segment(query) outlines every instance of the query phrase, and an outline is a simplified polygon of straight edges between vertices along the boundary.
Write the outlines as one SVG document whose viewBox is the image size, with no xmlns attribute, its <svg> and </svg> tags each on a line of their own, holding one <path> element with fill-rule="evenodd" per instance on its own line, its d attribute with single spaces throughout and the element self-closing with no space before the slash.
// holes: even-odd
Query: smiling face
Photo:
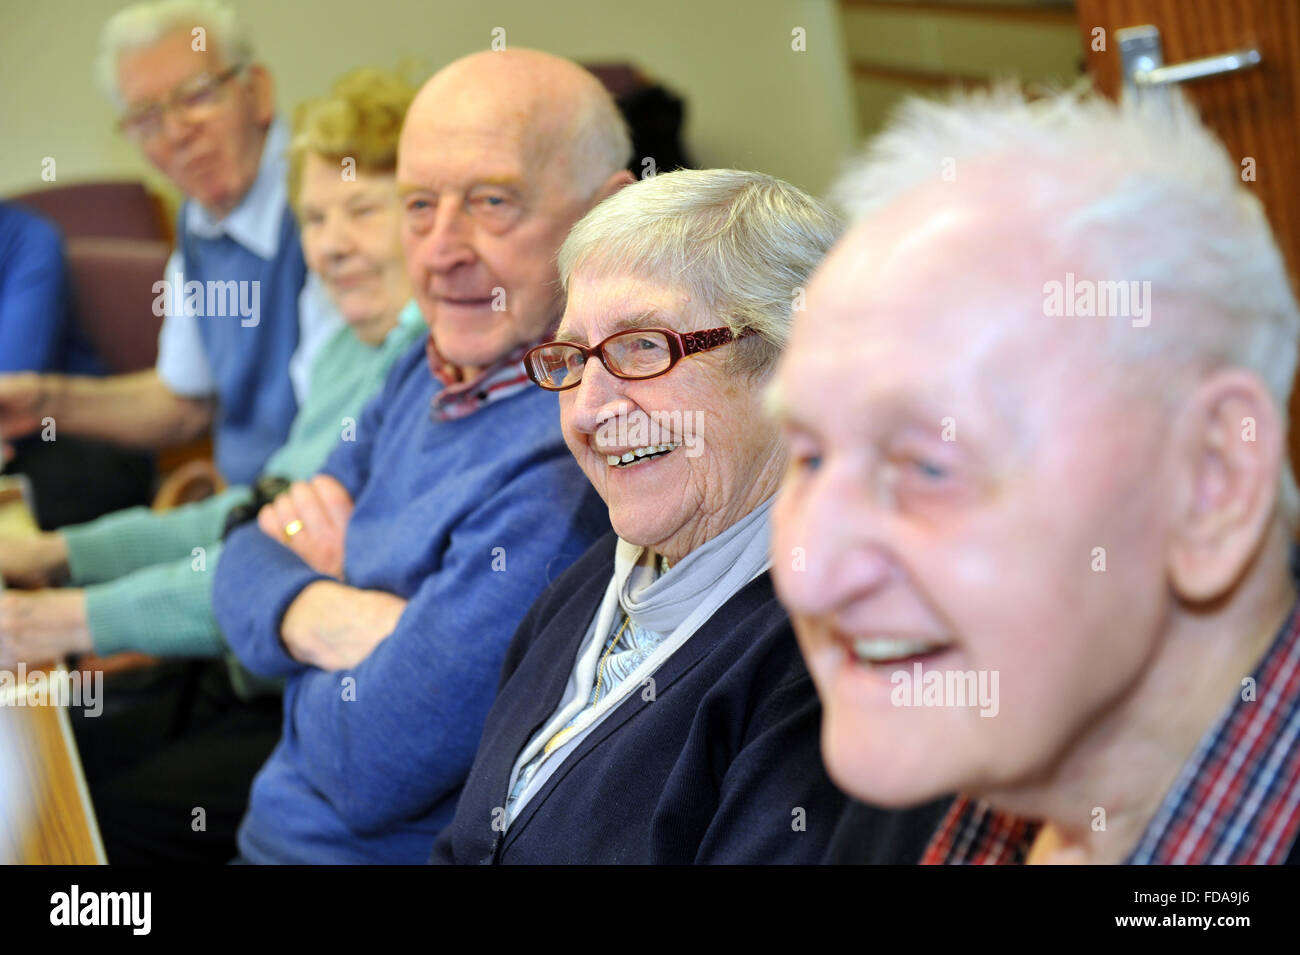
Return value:
<svg viewBox="0 0 1300 955">
<path fill-rule="evenodd" d="M 273 105 L 270 79 L 261 67 L 252 66 L 215 89 L 210 100 L 188 118 L 174 110 L 167 113 L 161 133 L 139 144 L 146 157 L 180 189 L 218 219 L 235 209 L 256 178 L 267 126 L 271 123 Z M 153 45 L 122 53 L 117 62 L 118 89 L 127 113 L 153 103 L 165 102 L 176 89 L 203 75 L 218 76 L 230 66 L 211 37 L 206 52 L 192 51 L 190 30 L 180 30 L 166 36 Z"/>
<path fill-rule="evenodd" d="M 1042 283 L 1065 272 L 1044 260 L 1031 228 L 999 224 L 999 203 L 964 209 L 943 198 L 904 200 L 842 241 L 816 275 L 777 374 L 791 462 L 773 517 L 774 577 L 824 705 L 823 752 L 832 777 L 853 795 L 884 805 L 907 805 L 956 790 L 985 794 L 1040 782 L 1075 739 L 1135 684 L 1156 645 L 1168 607 L 1163 548 L 1169 519 L 1162 490 L 1169 472 L 1160 406 L 1110 372 L 1099 325 L 1043 315 Z M 998 673 L 997 715 L 982 717 L 980 706 L 897 706 L 892 673 L 922 668 Z M 1097 570 L 1098 547 L 1105 548 L 1105 570 Z"/>
<path fill-rule="evenodd" d="M 683 358 L 665 376 L 632 382 L 612 376 L 596 358 L 586 363 L 580 384 L 559 394 L 563 432 L 570 450 L 609 508 L 611 524 L 622 539 L 650 548 L 675 563 L 695 548 L 733 524 L 773 493 L 783 464 L 777 432 L 760 409 L 764 380 L 734 375 L 726 361 L 731 345 Z M 685 333 L 725 324 L 692 301 L 688 294 L 664 283 L 623 274 L 599 275 L 580 269 L 570 277 L 568 301 L 557 337 L 584 345 L 594 344 L 621 330 L 650 325 Z M 671 450 L 643 453 L 668 444 Z M 652 422 L 665 429 L 655 433 Z"/>
<path fill-rule="evenodd" d="M 397 314 L 410 298 L 399 230 L 401 214 L 393 175 L 355 171 L 355 181 L 343 179 L 338 163 L 313 154 L 307 156 L 303 167 L 298 207 L 304 256 L 309 267 L 320 276 L 339 311 L 361 340 L 373 344 L 380 342 L 395 323 Z"/>
<path fill-rule="evenodd" d="M 555 255 L 569 229 L 594 201 L 577 195 L 567 164 L 546 145 L 535 116 L 513 110 L 509 98 L 488 81 L 482 86 L 424 91 L 412 106 L 402 133 L 398 175 L 403 207 L 402 237 L 413 291 L 441 353 L 450 363 L 468 368 L 485 367 L 518 346 L 541 337 L 558 320 L 560 305 Z"/>
</svg>

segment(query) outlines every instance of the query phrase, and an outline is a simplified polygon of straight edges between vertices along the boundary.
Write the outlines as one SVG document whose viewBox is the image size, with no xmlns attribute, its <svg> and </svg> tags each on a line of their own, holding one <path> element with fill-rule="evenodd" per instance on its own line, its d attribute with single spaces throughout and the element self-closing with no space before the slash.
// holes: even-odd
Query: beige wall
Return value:
<svg viewBox="0 0 1300 955">
<path fill-rule="evenodd" d="M 688 98 L 687 146 L 698 164 L 752 168 L 778 175 L 817 193 L 826 189 L 842 158 L 857 143 L 857 123 L 835 2 L 826 0 L 477 0 L 234 0 L 232 5 L 245 17 L 260 55 L 275 73 L 282 112 L 299 99 L 321 94 L 336 76 L 356 66 L 410 64 L 412 76 L 419 79 L 460 55 L 490 46 L 493 27 L 504 27 L 508 45 L 536 47 L 585 61 L 630 60 Z M 46 0 L 40 3 L 6 4 L 0 31 L 0 195 L 39 186 L 42 158 L 54 157 L 59 182 L 108 177 L 143 177 L 157 187 L 159 180 L 113 130 L 111 110 L 93 85 L 92 65 L 100 24 L 123 4 L 96 0 Z M 806 30 L 806 52 L 793 52 L 790 32 L 797 26 Z"/>
<path fill-rule="evenodd" d="M 891 6 L 842 3 L 842 31 L 855 95 L 859 129 L 867 136 L 880 130 L 902 96 L 944 96 L 951 87 L 950 82 L 923 82 L 924 77 L 956 77 L 993 80 L 1014 79 L 1044 86 L 1068 87 L 1082 74 L 1085 56 L 1069 0 L 1015 0 L 1018 6 L 1041 9 L 1039 16 L 1010 17 L 991 10 L 978 15 L 982 7 L 1007 7 L 1007 0 L 961 0 L 945 7 L 910 8 L 906 2 Z M 853 63 L 866 68 L 854 72 Z"/>
</svg>

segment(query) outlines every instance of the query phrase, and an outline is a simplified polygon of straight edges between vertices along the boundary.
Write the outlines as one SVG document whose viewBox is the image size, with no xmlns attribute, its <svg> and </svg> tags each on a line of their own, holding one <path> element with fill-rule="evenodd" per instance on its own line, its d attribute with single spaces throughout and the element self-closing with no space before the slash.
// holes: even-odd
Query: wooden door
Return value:
<svg viewBox="0 0 1300 955">
<path fill-rule="evenodd" d="M 1300 0 L 1076 0 L 1077 19 L 1091 75 L 1106 94 L 1118 98 L 1123 86 L 1116 30 L 1150 24 L 1159 30 L 1165 64 L 1175 64 L 1242 49 L 1257 48 L 1263 59 L 1254 69 L 1179 84 L 1236 160 L 1253 159 L 1253 178 L 1243 181 L 1263 202 L 1279 245 L 1287 261 L 1294 290 L 1300 287 L 1300 190 L 1295 187 L 1300 168 Z M 1290 448 L 1293 467 L 1300 464 L 1300 381 L 1292 391 Z"/>
</svg>

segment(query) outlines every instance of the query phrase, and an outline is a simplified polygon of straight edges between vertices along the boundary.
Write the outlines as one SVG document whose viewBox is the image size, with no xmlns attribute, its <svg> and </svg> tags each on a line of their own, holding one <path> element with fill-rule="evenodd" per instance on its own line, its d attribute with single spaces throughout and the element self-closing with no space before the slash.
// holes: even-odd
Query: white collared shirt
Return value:
<svg viewBox="0 0 1300 955">
<path fill-rule="evenodd" d="M 237 207 L 221 220 L 214 220 L 200 204 L 192 200 L 185 202 L 181 226 L 187 234 L 210 239 L 225 235 L 262 259 L 273 259 L 278 252 L 281 219 L 288 200 L 286 151 L 290 133 L 282 120 L 276 118 L 268 129 L 256 179 Z M 160 331 L 156 370 L 165 386 L 175 394 L 192 398 L 214 396 L 217 386 L 199 330 L 198 320 L 192 313 L 174 311 L 165 317 Z M 310 271 L 298 299 L 299 343 L 289 363 L 289 372 L 298 406 L 305 402 L 312 363 L 319 347 L 340 327 L 341 321 L 318 278 Z M 175 288 L 183 287 L 185 270 L 184 256 L 179 246 L 173 250 L 165 266 L 164 278 Z"/>
</svg>

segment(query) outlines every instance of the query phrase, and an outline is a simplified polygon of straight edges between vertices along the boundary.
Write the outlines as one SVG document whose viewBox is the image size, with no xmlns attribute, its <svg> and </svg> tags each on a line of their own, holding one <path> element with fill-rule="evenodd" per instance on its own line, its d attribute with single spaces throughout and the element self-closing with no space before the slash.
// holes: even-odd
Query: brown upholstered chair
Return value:
<svg viewBox="0 0 1300 955">
<path fill-rule="evenodd" d="M 77 320 L 113 373 L 127 373 L 151 368 L 156 360 L 158 334 L 163 319 L 153 313 L 154 286 L 162 277 L 169 250 L 163 241 L 116 238 L 70 238 L 67 242 L 67 255 L 76 305 Z"/>
<path fill-rule="evenodd" d="M 154 284 L 162 278 L 169 249 L 168 244 L 158 240 L 88 237 L 67 240 L 67 257 L 74 290 L 78 320 L 113 373 L 127 373 L 152 367 L 156 358 L 157 340 L 162 318 L 153 314 Z M 210 443 L 205 439 L 171 453 L 182 459 L 174 470 L 163 461 L 163 469 L 170 472 L 155 496 L 154 507 L 161 510 L 210 495 L 223 486 L 210 457 Z M 83 671 L 101 670 L 107 675 L 156 663 L 156 659 L 141 653 L 122 653 L 103 658 L 89 653 L 78 658 L 76 666 Z"/>
<path fill-rule="evenodd" d="M 95 182 L 45 188 L 11 198 L 54 221 L 64 234 L 77 320 L 113 373 L 130 373 L 154 366 L 162 317 L 154 314 L 154 284 L 163 278 L 172 236 L 159 203 L 139 182 Z M 160 510 L 205 497 L 224 486 L 212 463 L 210 439 L 204 438 L 160 455 L 160 470 L 170 473 L 155 496 L 154 507 Z M 105 659 L 89 653 L 76 659 L 78 668 L 88 672 L 99 670 L 109 674 L 155 663 L 154 658 L 140 653 L 119 653 Z"/>
<path fill-rule="evenodd" d="M 164 215 L 160 202 L 138 181 L 103 181 L 51 186 L 11 197 L 13 201 L 24 205 L 54 221 L 68 239 L 91 237 L 171 241 L 171 229 Z"/>
</svg>

